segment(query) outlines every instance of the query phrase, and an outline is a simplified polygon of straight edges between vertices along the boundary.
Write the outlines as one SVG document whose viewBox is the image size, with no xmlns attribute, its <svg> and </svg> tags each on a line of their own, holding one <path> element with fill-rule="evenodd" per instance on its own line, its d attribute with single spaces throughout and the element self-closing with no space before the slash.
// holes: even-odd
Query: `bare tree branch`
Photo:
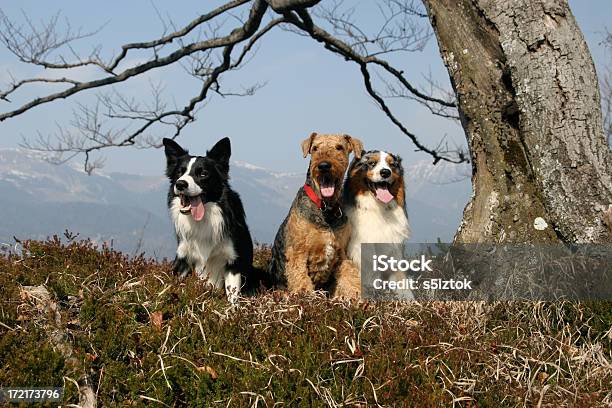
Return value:
<svg viewBox="0 0 612 408">
<path fill-rule="evenodd" d="M 385 97 L 410 99 L 427 107 L 432 114 L 445 118 L 457 120 L 455 96 L 446 92 L 431 80 L 429 90 L 420 89 L 412 84 L 401 70 L 382 57 L 399 52 L 408 52 L 422 49 L 431 36 L 431 27 L 420 22 L 426 15 L 417 0 L 379 0 L 379 11 L 383 21 L 378 29 L 369 34 L 356 23 L 353 9 L 343 10 L 341 0 L 336 0 L 330 7 L 316 6 L 320 0 L 232 0 L 178 28 L 169 18 L 167 23 L 159 10 L 155 10 L 162 22 L 163 34 L 151 41 L 128 43 L 122 46 L 120 52 L 109 60 L 102 59 L 100 47 L 95 47 L 87 57 L 82 58 L 73 46 L 73 42 L 95 35 L 98 30 L 88 33 L 73 29 L 68 22 L 61 29 L 58 14 L 39 27 L 26 16 L 24 25 L 15 24 L 0 10 L 0 41 L 22 62 L 61 72 L 63 77 L 13 78 L 6 88 L 0 92 L 0 101 L 12 104 L 11 98 L 26 86 L 49 83 L 68 87 L 35 98 L 0 114 L 0 122 L 23 114 L 39 106 L 94 89 L 108 89 L 112 91 L 98 94 L 94 106 L 78 104 L 68 129 L 57 124 L 57 133 L 22 142 L 27 148 L 56 153 L 55 161 L 63 161 L 82 153 L 85 157 L 84 169 L 89 173 L 103 164 L 93 153 L 107 148 L 128 146 L 144 148 L 160 145 L 153 132 L 164 127 L 171 127 L 175 139 L 189 123 L 196 119 L 196 113 L 213 94 L 223 97 L 252 95 L 262 84 L 256 84 L 237 90 L 222 89 L 220 82 L 226 72 L 239 69 L 252 57 L 261 38 L 278 26 L 322 43 L 325 48 L 358 65 L 363 78 L 365 89 L 395 126 L 415 144 L 417 150 L 430 154 L 436 163 L 442 160 L 454 163 L 469 161 L 469 157 L 461 148 L 449 146 L 445 137 L 434 147 L 429 147 L 404 125 L 387 104 Z M 118 92 L 114 86 L 130 79 L 177 63 L 191 76 L 201 81 L 199 92 L 183 105 L 166 106 L 162 84 L 151 84 L 151 102 L 143 104 Z M 73 68 L 94 67 L 100 78 L 78 81 L 70 77 Z M 131 51 L 149 51 L 149 59 L 129 67 L 121 68 Z M 375 72 L 385 84 L 388 94 L 384 96 L 375 89 L 372 76 Z M 309 11 L 311 7 L 316 18 L 321 20 L 332 32 L 314 23 Z M 239 23 L 228 35 L 224 25 L 235 20 Z M 270 10 L 271 17 L 266 17 L 266 10 Z M 67 51 L 66 55 L 58 54 L 62 50 Z"/>
<path fill-rule="evenodd" d="M 362 30 L 356 22 L 354 16 L 356 8 L 343 9 L 344 0 L 335 0 L 330 7 L 321 7 L 314 10 L 314 16 L 328 22 L 331 26 L 333 35 L 347 43 L 350 47 L 363 56 L 377 56 L 397 52 L 410 52 L 422 50 L 432 35 L 430 24 L 423 24 L 412 17 L 422 15 L 416 11 L 417 7 L 414 0 L 400 2 L 392 0 L 382 0 L 378 5 L 379 12 L 383 18 L 383 22 L 377 32 L 369 34 Z"/>
<path fill-rule="evenodd" d="M 119 74 L 92 81 L 82 82 L 71 87 L 66 90 L 35 99 L 12 111 L 0 114 L 0 122 L 6 119 L 23 113 L 39 105 L 59 99 L 64 99 L 79 92 L 90 89 L 115 84 L 153 69 L 169 65 L 183 58 L 196 52 L 215 48 L 231 46 L 242 41 L 250 36 L 257 30 L 265 12 L 267 5 L 263 0 L 256 0 L 251 12 L 249 19 L 244 26 L 235 29 L 229 35 L 222 37 L 189 44 L 182 48 L 173 52 L 166 57 L 158 58 L 125 70 Z"/>
<path fill-rule="evenodd" d="M 278 13 L 282 13 L 289 10 L 299 8 L 308 8 L 317 4 L 322 0 L 267 0 L 267 4 L 268 3 L 272 9 Z"/>
<path fill-rule="evenodd" d="M 299 18 L 292 12 L 284 13 L 286 19 L 299 28 L 307 32 L 316 40 L 324 44 L 325 48 L 341 55 L 347 59 L 358 64 L 364 80 L 365 87 L 369 95 L 375 100 L 386 115 L 399 129 L 405 135 L 414 143 L 418 151 L 426 152 L 433 157 L 435 164 L 442 160 L 454 163 L 461 163 L 469 160 L 468 154 L 460 150 L 455 152 L 437 151 L 422 144 L 414 133 L 410 132 L 392 112 L 382 97 L 374 90 L 368 68 L 368 64 L 372 63 L 383 67 L 403 84 L 409 91 L 427 101 L 439 103 L 443 105 L 453 105 L 448 102 L 424 95 L 404 78 L 402 72 L 395 69 L 386 62 L 372 56 L 364 57 L 358 54 L 348 45 L 321 28 L 314 23 L 307 10 L 303 9 L 297 11 Z"/>
<path fill-rule="evenodd" d="M 32 78 L 20 80 L 14 80 L 11 84 L 8 90 L 0 93 L 0 100 L 3 100 L 7 102 L 11 102 L 8 98 L 9 94 L 10 95 L 21 87 L 27 84 L 36 83 L 54 83 L 71 84 L 75 86 L 79 85 L 81 82 L 67 78 L 64 77 L 60 78 Z"/>
<path fill-rule="evenodd" d="M 420 91 L 407 80 L 402 71 L 395 68 L 386 61 L 376 57 L 379 53 L 362 55 L 349 44 L 343 41 L 326 31 L 321 27 L 315 25 L 309 13 L 305 10 L 299 10 L 297 14 L 305 20 L 301 21 L 292 13 L 286 13 L 285 16 L 290 22 L 302 30 L 307 32 L 318 41 L 324 43 L 325 47 L 330 50 L 341 55 L 346 59 L 359 63 L 372 64 L 378 65 L 394 77 L 411 93 L 415 96 L 423 100 L 439 104 L 448 107 L 456 107 L 456 102 L 444 100 L 430 96 Z M 369 37 L 365 34 L 360 35 L 364 35 L 368 42 L 376 42 L 377 40 Z M 328 11 L 322 15 L 329 17 L 332 12 Z M 311 31 L 307 28 L 311 25 Z"/>
<path fill-rule="evenodd" d="M 92 52 L 90 58 L 73 63 L 68 63 L 61 56 L 59 62 L 51 62 L 46 60 L 51 53 L 63 47 L 69 47 L 73 57 L 78 57 L 76 53 L 69 45 L 75 41 L 93 36 L 103 28 L 82 34 L 81 29 L 74 31 L 68 21 L 63 31 L 58 29 L 60 13 L 55 14 L 48 22 L 41 24 L 36 24 L 23 12 L 26 27 L 15 25 L 0 9 L 0 42 L 22 62 L 37 65 L 51 69 L 65 69 L 78 67 L 86 65 L 96 65 L 103 68 L 103 63 L 93 58 L 99 50 L 95 47 Z"/>
<path fill-rule="evenodd" d="M 256 41 L 282 21 L 282 19 L 271 20 L 261 31 L 257 32 L 267 6 L 264 1 L 256 1 L 247 20 L 242 27 L 236 28 L 227 36 L 216 39 L 218 43 L 228 43 L 223 49 L 223 61 L 208 73 L 199 94 L 195 97 L 182 109 L 164 110 L 165 106 L 160 106 L 159 101 L 160 93 L 155 93 L 156 108 L 143 111 L 138 106 L 116 94 L 112 100 L 107 96 L 98 97 L 98 103 L 93 110 L 81 105 L 72 125 L 83 136 L 80 140 L 61 128 L 55 137 L 57 143 L 53 144 L 50 138 L 38 138 L 34 144 L 24 141 L 23 146 L 32 149 L 55 152 L 59 154 L 72 153 L 82 153 L 86 156 L 84 166 L 85 171 L 89 173 L 94 170 L 90 161 L 90 154 L 95 151 L 110 147 L 134 146 L 137 138 L 153 125 L 157 123 L 169 124 L 175 127 L 173 138 L 176 138 L 184 127 L 195 119 L 193 114 L 198 104 L 204 100 L 212 86 L 220 94 L 226 96 L 218 88 L 218 78 L 224 72 L 236 68 L 242 63 L 245 56 L 252 48 Z M 138 120 L 145 122 L 132 132 L 126 127 L 101 133 L 103 125 L 100 110 L 101 105 L 107 108 L 106 118 Z M 249 37 L 252 37 L 233 64 L 231 60 L 232 51 L 236 45 Z M 100 81 L 92 81 L 75 86 L 97 87 Z M 62 97 L 60 92 L 49 96 L 50 100 Z M 168 123 L 163 121 L 173 117 L 183 117 Z M 107 77 L 108 81 L 121 76 L 121 74 L 115 77 Z M 254 89 L 247 89 L 246 93 L 252 94 Z M 147 144 L 154 145 L 151 141 L 147 139 Z M 134 71 L 138 67 L 124 71 Z"/>
<path fill-rule="evenodd" d="M 444 105 L 431 103 L 415 96 L 409 92 L 407 92 L 405 88 L 401 83 L 397 84 L 387 80 L 384 78 L 380 78 L 385 84 L 388 94 L 384 96 L 387 98 L 398 98 L 411 100 L 416 102 L 427 108 L 431 114 L 456 121 L 458 123 L 461 121 L 456 107 L 452 107 Z M 427 94 L 432 95 L 438 93 L 443 95 L 443 99 L 450 102 L 455 100 L 454 92 L 442 86 L 432 77 L 431 73 L 423 75 L 423 79 L 429 87 Z"/>
</svg>

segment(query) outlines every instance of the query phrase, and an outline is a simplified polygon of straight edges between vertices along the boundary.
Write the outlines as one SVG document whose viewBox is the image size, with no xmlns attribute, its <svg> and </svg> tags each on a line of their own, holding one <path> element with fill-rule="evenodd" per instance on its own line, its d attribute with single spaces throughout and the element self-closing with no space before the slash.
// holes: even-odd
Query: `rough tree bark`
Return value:
<svg viewBox="0 0 612 408">
<path fill-rule="evenodd" d="M 461 118 L 473 159 L 473 197 L 465 209 L 463 222 L 455 238 L 455 242 L 549 242 L 594 243 L 612 242 L 612 234 L 604 223 L 604 212 L 612 203 L 612 157 L 603 133 L 599 88 L 591 55 L 566 0 L 424 0 L 458 100 Z"/>
</svg>

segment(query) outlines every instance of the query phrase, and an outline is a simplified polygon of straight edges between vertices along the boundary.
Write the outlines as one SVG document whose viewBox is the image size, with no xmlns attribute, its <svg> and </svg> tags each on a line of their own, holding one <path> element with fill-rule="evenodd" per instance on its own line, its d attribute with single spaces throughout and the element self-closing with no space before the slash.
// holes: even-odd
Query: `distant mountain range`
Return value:
<svg viewBox="0 0 612 408">
<path fill-rule="evenodd" d="M 23 149 L 0 149 L 0 243 L 11 244 L 15 239 L 43 239 L 54 234 L 62 234 L 65 229 L 98 242 L 112 242 L 113 247 L 131 254 L 142 251 L 157 258 L 173 256 L 175 241 L 167 212 L 166 201 L 168 182 L 164 176 L 147 176 L 117 173 L 98 173 L 90 176 L 68 164 L 56 165 L 45 161 L 43 156 Z M 440 164 L 433 166 L 428 162 L 418 162 L 406 167 L 407 204 L 413 232 L 412 242 L 430 242 L 439 238 L 446 242 L 451 239 L 460 221 L 463 208 L 470 197 L 469 169 L 451 164 Z M 258 242 L 270 243 L 287 212 L 296 191 L 304 181 L 305 173 L 289 173 L 275 172 L 243 162 L 233 161 L 230 172 L 232 186 L 242 196 L 253 238 Z"/>
</svg>

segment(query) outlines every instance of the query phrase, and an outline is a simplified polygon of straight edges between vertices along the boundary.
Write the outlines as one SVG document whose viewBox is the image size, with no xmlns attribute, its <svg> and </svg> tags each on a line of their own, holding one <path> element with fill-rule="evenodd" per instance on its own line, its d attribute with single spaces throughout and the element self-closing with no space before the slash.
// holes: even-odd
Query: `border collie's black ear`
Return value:
<svg viewBox="0 0 612 408">
<path fill-rule="evenodd" d="M 207 153 L 207 157 L 209 157 L 217 161 L 224 163 L 228 163 L 231 155 L 231 145 L 230 140 L 227 136 L 217 142 Z"/>
<path fill-rule="evenodd" d="M 173 140 L 168 138 L 163 138 L 163 144 L 165 148 L 165 155 L 169 161 L 172 159 L 188 154 L 188 152 L 181 147 L 178 143 Z"/>
</svg>

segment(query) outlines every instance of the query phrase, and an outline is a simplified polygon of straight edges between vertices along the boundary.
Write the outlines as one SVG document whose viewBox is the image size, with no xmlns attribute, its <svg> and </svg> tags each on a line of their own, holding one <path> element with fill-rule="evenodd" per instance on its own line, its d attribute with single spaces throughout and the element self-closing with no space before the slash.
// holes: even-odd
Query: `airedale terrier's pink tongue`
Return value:
<svg viewBox="0 0 612 408">
<path fill-rule="evenodd" d="M 328 198 L 333 196 L 335 191 L 335 186 L 333 182 L 325 181 L 321 184 L 321 192 L 322 196 Z"/>
<path fill-rule="evenodd" d="M 205 212 L 205 208 L 199 195 L 194 197 L 190 197 L 191 213 L 195 221 L 201 221 L 204 216 Z"/>
<path fill-rule="evenodd" d="M 391 194 L 386 186 L 376 187 L 376 195 L 377 199 L 386 204 L 390 202 L 394 198 L 392 194 Z"/>
</svg>

